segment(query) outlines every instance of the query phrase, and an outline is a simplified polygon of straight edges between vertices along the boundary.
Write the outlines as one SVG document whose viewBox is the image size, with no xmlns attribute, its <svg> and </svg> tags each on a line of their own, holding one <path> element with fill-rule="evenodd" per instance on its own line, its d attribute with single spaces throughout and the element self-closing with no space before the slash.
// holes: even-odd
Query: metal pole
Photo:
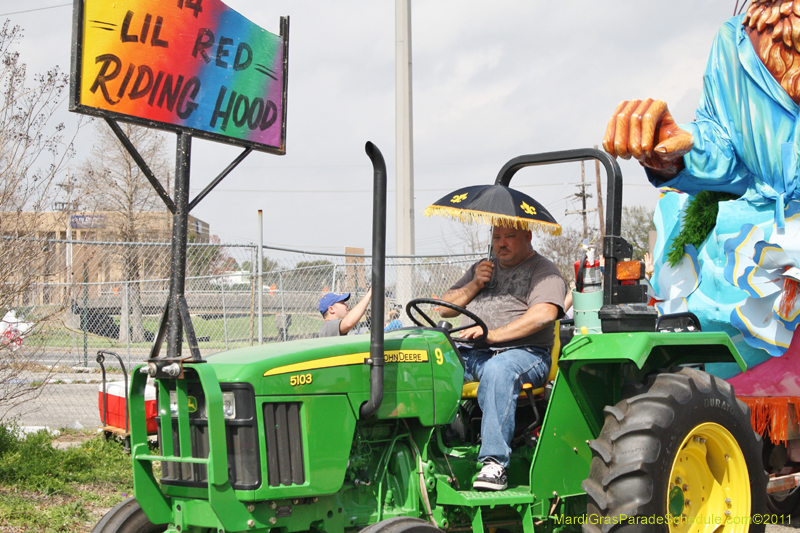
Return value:
<svg viewBox="0 0 800 533">
<path fill-rule="evenodd" d="M 182 349 L 183 327 L 180 311 L 179 300 L 185 293 L 185 276 L 179 273 L 185 273 L 187 252 L 188 210 L 188 203 L 191 151 L 191 135 L 180 131 L 177 136 L 175 188 L 174 197 L 175 211 L 173 217 L 172 248 L 169 310 L 168 325 L 168 358 L 180 358 Z"/>
<path fill-rule="evenodd" d="M 333 263 L 332 268 L 332 273 L 331 292 L 336 293 L 336 273 L 337 265 Z"/>
<path fill-rule="evenodd" d="M 396 43 L 395 55 L 396 69 L 396 165 L 397 197 L 396 201 L 397 211 L 397 255 L 414 255 L 415 236 L 413 190 L 413 126 L 412 85 L 411 4 L 410 0 L 395 0 L 395 21 Z"/>
<path fill-rule="evenodd" d="M 254 303 L 256 279 L 255 278 L 257 258 L 257 251 L 254 249 L 251 250 L 251 263 L 249 279 L 250 279 L 250 295 L 251 299 L 250 304 L 249 337 L 249 345 L 253 346 L 254 330 Z"/>
<path fill-rule="evenodd" d="M 599 242 L 604 243 L 605 231 L 603 213 L 603 198 L 600 169 L 600 161 L 595 159 L 597 195 L 597 203 L 598 219 L 600 231 L 600 237 Z M 597 150 L 597 144 L 593 147 Z"/>
<path fill-rule="evenodd" d="M 259 237 L 258 256 L 258 278 L 257 282 L 258 298 L 258 343 L 259 345 L 263 344 L 263 214 L 262 210 L 258 210 Z"/>
<path fill-rule="evenodd" d="M 284 291 L 283 280 L 283 273 L 281 270 L 279 273 L 279 283 L 281 303 L 281 314 L 283 322 L 282 335 L 282 341 L 286 342 L 287 338 L 287 332 L 288 326 L 286 318 L 285 309 Z"/>
<path fill-rule="evenodd" d="M 81 326 L 83 331 L 84 349 L 84 367 L 88 367 L 88 344 L 87 321 L 88 293 L 88 270 L 86 262 L 84 262 L 84 292 L 83 311 L 81 317 Z"/>
<path fill-rule="evenodd" d="M 222 299 L 223 321 L 224 338 L 225 344 L 225 349 L 228 350 L 228 339 L 227 320 L 226 313 L 225 290 L 225 283 L 224 278 L 221 284 L 222 292 Z"/>
<path fill-rule="evenodd" d="M 131 360 L 131 355 L 130 351 L 131 345 L 131 336 L 130 332 L 131 328 L 130 301 L 130 281 L 126 281 L 125 286 L 125 308 L 126 318 L 125 323 L 128 328 L 128 332 L 126 332 L 127 350 L 127 357 L 128 365 L 130 368 Z"/>
<path fill-rule="evenodd" d="M 413 165 L 412 51 L 411 36 L 411 0 L 395 0 L 395 60 L 396 72 L 395 76 L 396 118 L 396 251 L 397 255 L 415 255 L 414 190 Z M 403 303 L 413 298 L 413 272 L 411 267 L 399 267 L 397 278 L 397 296 Z M 381 321 L 383 317 L 372 317 Z M 372 295 L 380 298 L 384 295 Z"/>
</svg>

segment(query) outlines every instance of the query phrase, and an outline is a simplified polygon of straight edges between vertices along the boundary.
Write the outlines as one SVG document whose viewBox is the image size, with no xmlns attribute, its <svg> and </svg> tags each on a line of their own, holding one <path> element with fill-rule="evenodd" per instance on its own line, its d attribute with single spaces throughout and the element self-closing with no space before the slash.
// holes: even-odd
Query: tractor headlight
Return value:
<svg viewBox="0 0 800 533">
<path fill-rule="evenodd" d="M 226 391 L 222 393 L 223 407 L 224 419 L 232 419 L 236 418 L 236 407 L 235 396 L 233 391 Z"/>
<path fill-rule="evenodd" d="M 233 391 L 222 391 L 223 409 L 224 419 L 234 419 L 236 416 L 236 408 L 235 395 Z M 178 417 L 177 391 L 170 391 L 169 395 L 170 401 L 169 405 L 171 417 Z"/>
</svg>

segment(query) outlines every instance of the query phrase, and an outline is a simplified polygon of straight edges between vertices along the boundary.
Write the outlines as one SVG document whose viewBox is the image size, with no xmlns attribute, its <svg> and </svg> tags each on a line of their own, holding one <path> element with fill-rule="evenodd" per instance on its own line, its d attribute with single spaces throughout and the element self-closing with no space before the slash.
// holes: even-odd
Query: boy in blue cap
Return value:
<svg viewBox="0 0 800 533">
<path fill-rule="evenodd" d="M 350 310 L 346 302 L 350 297 L 350 293 L 339 294 L 331 293 L 326 294 L 320 299 L 319 306 L 319 310 L 325 320 L 319 332 L 319 337 L 323 337 L 345 335 L 354 327 L 363 316 L 371 299 L 371 287 L 362 299 Z"/>
</svg>

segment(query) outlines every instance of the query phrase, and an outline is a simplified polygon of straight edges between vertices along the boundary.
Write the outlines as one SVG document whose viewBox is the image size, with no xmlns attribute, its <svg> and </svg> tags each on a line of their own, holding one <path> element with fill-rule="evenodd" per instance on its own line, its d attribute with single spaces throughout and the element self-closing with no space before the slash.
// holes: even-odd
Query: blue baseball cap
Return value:
<svg viewBox="0 0 800 533">
<path fill-rule="evenodd" d="M 348 300 L 350 297 L 350 293 L 345 293 L 340 295 L 333 293 L 328 293 L 321 298 L 319 302 L 319 309 L 320 313 L 324 315 L 328 308 L 334 304 L 338 302 L 342 302 Z"/>
</svg>

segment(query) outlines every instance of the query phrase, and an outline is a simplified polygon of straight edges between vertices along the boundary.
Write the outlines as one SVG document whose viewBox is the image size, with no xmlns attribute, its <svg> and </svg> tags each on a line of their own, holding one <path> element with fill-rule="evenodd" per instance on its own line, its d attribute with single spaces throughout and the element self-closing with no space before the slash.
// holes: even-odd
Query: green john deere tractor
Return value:
<svg viewBox="0 0 800 533">
<path fill-rule="evenodd" d="M 444 302 L 422 299 L 409 302 L 406 309 L 416 326 L 367 335 L 303 340 L 233 350 L 202 359 L 153 357 L 134 374 L 129 405 L 135 496 L 114 507 L 95 527 L 96 533 L 199 532 L 317 532 L 410 533 L 475 531 L 698 532 L 764 531 L 760 515 L 766 511 L 766 476 L 761 463 L 761 439 L 751 430 L 749 412 L 727 383 L 702 371 L 704 363 L 742 360 L 726 334 L 701 332 L 691 316 L 657 318 L 646 306 L 644 286 L 624 284 L 608 274 L 603 286 L 602 334 L 576 334 L 556 355 L 549 385 L 519 400 L 508 491 L 479 493 L 471 488 L 478 471 L 481 413 L 473 394 L 464 396 L 462 363 L 449 322 L 435 322 L 427 306 Z M 603 248 L 606 272 L 614 272 L 619 259 L 631 256 L 630 247 L 620 236 L 622 177 L 617 163 L 602 151 L 585 149 L 517 157 L 505 164 L 496 181 L 507 186 L 516 171 L 527 166 L 597 158 L 608 175 L 607 230 Z M 384 294 L 385 166 L 379 150 L 367 143 L 375 174 L 372 286 L 375 295 Z M 147 440 L 143 391 L 149 374 L 157 385 L 159 454 L 153 454 Z M 372 316 L 383 316 L 383 298 L 372 301 Z M 153 463 L 161 463 L 160 478 L 154 476 Z"/>
</svg>

